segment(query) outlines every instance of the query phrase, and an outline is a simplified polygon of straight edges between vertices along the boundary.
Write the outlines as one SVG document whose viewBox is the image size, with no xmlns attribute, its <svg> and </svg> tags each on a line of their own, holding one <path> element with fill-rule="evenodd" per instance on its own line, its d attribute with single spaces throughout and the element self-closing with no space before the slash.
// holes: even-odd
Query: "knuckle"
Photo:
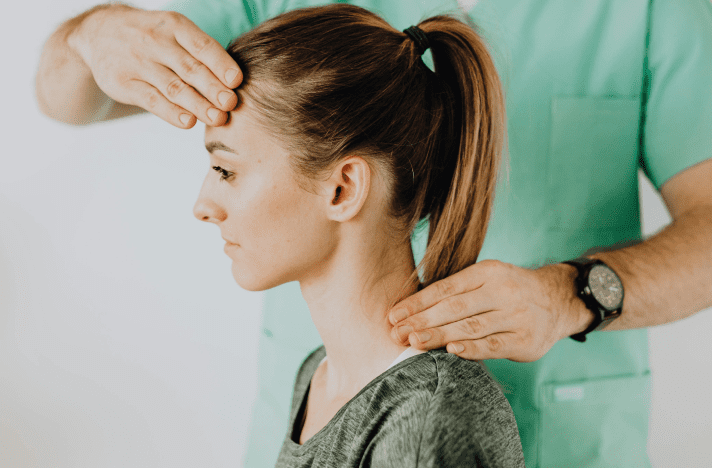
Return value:
<svg viewBox="0 0 712 468">
<path fill-rule="evenodd" d="M 493 352 L 497 352 L 501 349 L 503 344 L 502 343 L 500 339 L 492 335 L 488 335 L 485 340 L 487 344 L 489 351 Z"/>
<path fill-rule="evenodd" d="M 160 98 L 159 94 L 155 91 L 151 90 L 146 93 L 145 97 L 145 101 L 147 108 L 147 110 L 152 110 L 156 108 L 160 102 Z"/>
<path fill-rule="evenodd" d="M 192 43 L 195 50 L 199 53 L 208 47 L 212 42 L 210 37 L 206 36 L 197 36 L 192 39 Z"/>
<path fill-rule="evenodd" d="M 166 88 L 166 93 L 169 98 L 174 98 L 180 94 L 187 86 L 182 80 L 176 78 L 169 83 Z"/>
<path fill-rule="evenodd" d="M 176 24 L 180 22 L 185 17 L 182 14 L 174 11 L 164 11 L 159 13 L 161 13 L 161 19 L 164 21 L 169 22 L 172 24 Z"/>
<path fill-rule="evenodd" d="M 458 316 L 464 313 L 467 309 L 467 305 L 462 296 L 450 296 L 446 301 L 451 313 Z"/>
<path fill-rule="evenodd" d="M 442 280 L 436 283 L 435 282 L 436 288 L 436 293 L 441 297 L 445 297 L 452 296 L 455 291 L 454 285 L 450 281 Z"/>
<path fill-rule="evenodd" d="M 475 317 L 470 317 L 465 320 L 465 323 L 468 329 L 472 334 L 477 335 L 482 331 L 483 327 L 483 325 L 479 319 Z"/>
<path fill-rule="evenodd" d="M 157 43 L 159 39 L 167 34 L 166 30 L 170 28 L 165 27 L 167 26 L 172 27 L 173 25 L 171 12 L 160 12 L 152 11 L 148 13 L 151 20 L 150 25 L 146 30 L 143 38 L 144 42 L 150 42 Z"/>
<path fill-rule="evenodd" d="M 180 66 L 182 71 L 186 75 L 194 75 L 200 71 L 203 67 L 203 64 L 191 57 L 188 57 L 182 61 Z"/>
</svg>

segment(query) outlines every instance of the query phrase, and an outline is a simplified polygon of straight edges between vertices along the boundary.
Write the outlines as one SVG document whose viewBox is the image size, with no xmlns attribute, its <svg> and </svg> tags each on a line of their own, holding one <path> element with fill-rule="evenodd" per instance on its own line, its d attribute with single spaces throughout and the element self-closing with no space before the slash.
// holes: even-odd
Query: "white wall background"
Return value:
<svg viewBox="0 0 712 468">
<path fill-rule="evenodd" d="M 202 142 L 202 124 L 189 131 L 178 130 L 150 115 L 84 128 L 73 128 L 52 121 L 39 114 L 32 89 L 42 43 L 61 22 L 93 5 L 93 0 L 36 0 L 6 5 L 0 23 L 2 45 L 0 148 L 0 467 L 233 467 L 241 464 L 256 381 L 257 342 L 262 294 L 243 291 L 233 281 L 217 228 L 193 219 L 192 208 L 208 165 Z M 654 392 L 648 451 L 656 468 L 712 466 L 709 386 L 712 381 L 712 315 L 709 310 L 679 322 L 650 329 Z M 649 236 L 671 221 L 657 193 L 641 178 L 644 233 Z M 164 1 L 140 0 L 134 5 L 158 9 Z"/>
</svg>

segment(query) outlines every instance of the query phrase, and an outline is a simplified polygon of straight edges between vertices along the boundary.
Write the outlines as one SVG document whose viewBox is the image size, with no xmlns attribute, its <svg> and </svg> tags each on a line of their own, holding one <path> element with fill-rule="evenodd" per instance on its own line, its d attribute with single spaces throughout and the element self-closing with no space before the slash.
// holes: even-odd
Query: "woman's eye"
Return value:
<svg viewBox="0 0 712 468">
<path fill-rule="evenodd" d="M 235 174 L 224 169 L 219 166 L 213 166 L 212 169 L 221 174 L 220 179 L 221 180 L 226 180 L 230 178 L 230 177 Z"/>
</svg>

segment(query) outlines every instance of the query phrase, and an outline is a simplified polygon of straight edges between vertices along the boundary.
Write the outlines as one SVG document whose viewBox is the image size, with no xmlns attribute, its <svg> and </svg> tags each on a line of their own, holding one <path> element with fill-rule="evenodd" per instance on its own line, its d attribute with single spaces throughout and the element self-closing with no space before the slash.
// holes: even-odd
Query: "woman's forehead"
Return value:
<svg viewBox="0 0 712 468">
<path fill-rule="evenodd" d="M 283 141 L 270 131 L 263 124 L 256 116 L 256 109 L 247 107 L 231 111 L 231 117 L 226 125 L 218 127 L 206 126 L 204 136 L 206 150 L 213 155 L 219 152 L 223 157 L 243 161 L 247 159 L 258 163 L 268 159 L 274 162 L 280 156 L 288 157 L 289 150 Z"/>
</svg>

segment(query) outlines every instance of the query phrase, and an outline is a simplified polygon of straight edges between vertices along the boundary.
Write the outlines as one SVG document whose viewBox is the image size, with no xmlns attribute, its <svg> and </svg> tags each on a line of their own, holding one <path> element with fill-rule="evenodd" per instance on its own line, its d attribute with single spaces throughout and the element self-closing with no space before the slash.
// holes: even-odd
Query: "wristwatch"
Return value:
<svg viewBox="0 0 712 468">
<path fill-rule="evenodd" d="M 621 315 L 624 293 L 622 282 L 616 273 L 600 259 L 592 259 L 585 257 L 580 257 L 575 259 L 562 262 L 576 267 L 578 271 L 578 276 L 576 280 L 577 295 L 582 299 L 587 308 L 593 312 L 594 316 L 593 322 L 583 332 L 569 336 L 574 340 L 585 343 L 585 337 L 589 332 L 603 329 Z"/>
</svg>

